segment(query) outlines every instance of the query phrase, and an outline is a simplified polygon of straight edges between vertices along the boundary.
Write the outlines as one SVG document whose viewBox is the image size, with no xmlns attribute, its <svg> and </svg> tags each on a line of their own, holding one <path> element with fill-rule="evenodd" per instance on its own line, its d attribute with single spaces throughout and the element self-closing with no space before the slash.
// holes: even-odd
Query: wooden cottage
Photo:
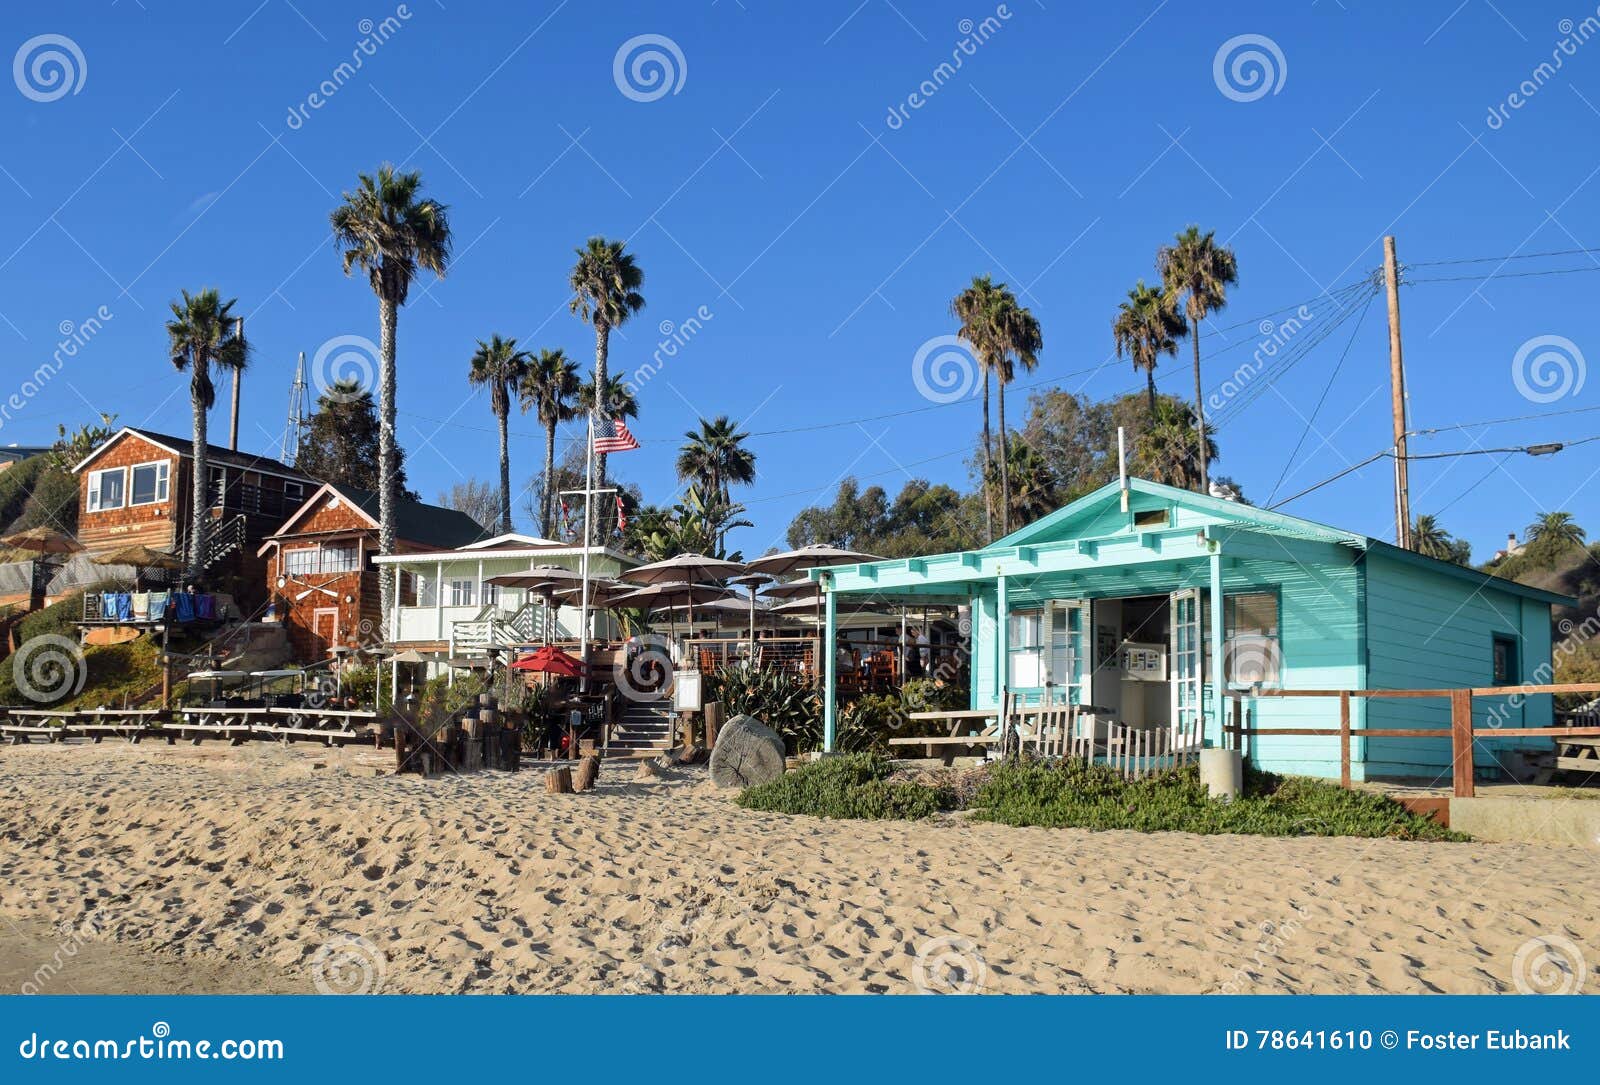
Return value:
<svg viewBox="0 0 1600 1085">
<path fill-rule="evenodd" d="M 372 560 L 379 552 L 379 505 L 376 493 L 330 483 L 321 486 L 259 546 L 258 555 L 266 561 L 266 577 L 276 618 L 286 624 L 295 657 L 306 664 L 326 659 L 328 649 L 335 646 L 374 645 L 382 643 L 380 581 Z M 486 532 L 474 519 L 456 510 L 405 500 L 397 508 L 396 554 L 426 552 L 462 546 L 483 538 Z M 402 594 L 415 589 L 404 580 Z"/>
<path fill-rule="evenodd" d="M 78 540 L 90 552 L 104 552 L 140 545 L 183 555 L 188 544 L 193 488 L 191 439 L 125 426 L 73 468 L 79 479 Z M 255 548 L 316 486 L 304 473 L 273 459 L 208 445 L 209 502 L 200 514 L 207 519 L 206 565 L 201 577 L 211 586 L 231 592 L 248 614 L 261 600 L 262 569 Z"/>
<path fill-rule="evenodd" d="M 1551 608 L 1573 600 L 1311 521 L 1133 478 L 1125 496 L 1114 482 L 982 549 L 821 570 L 830 644 L 840 599 L 962 606 L 971 617 L 970 702 L 974 710 L 992 710 L 1009 695 L 1024 703 L 1071 703 L 1103 724 L 1203 735 L 1205 745 L 1222 745 L 1229 695 L 1287 690 L 1434 690 L 1552 682 Z M 1448 698 L 1352 698 L 1352 777 L 1450 775 L 1451 752 Z M 1257 735 L 1245 745 L 1252 763 L 1273 771 L 1338 778 L 1341 758 L 1337 736 Z M 1337 727 L 1337 699 L 1247 697 L 1255 726 L 1304 729 Z M 1553 723 L 1550 696 L 1528 695 L 1475 701 L 1479 726 L 1540 727 Z M 1496 775 L 1512 764 L 1511 752 L 1548 739 L 1487 738 L 1476 743 L 1479 774 Z M 1365 729 L 1438 729 L 1445 739 L 1360 736 Z M 829 667 L 826 734 L 832 742 L 836 684 Z"/>
</svg>

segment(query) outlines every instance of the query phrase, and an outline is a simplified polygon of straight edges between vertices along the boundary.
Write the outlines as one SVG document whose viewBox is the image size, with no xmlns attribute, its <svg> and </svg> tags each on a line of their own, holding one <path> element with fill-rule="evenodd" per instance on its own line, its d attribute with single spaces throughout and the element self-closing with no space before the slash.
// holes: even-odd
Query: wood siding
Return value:
<svg viewBox="0 0 1600 1085">
<path fill-rule="evenodd" d="M 77 539 L 90 551 L 107 551 L 135 545 L 146 545 L 159 550 L 173 551 L 181 548 L 183 512 L 187 505 L 182 496 L 189 476 L 182 468 L 183 459 L 137 435 L 125 434 L 80 473 Z M 88 506 L 89 482 L 97 471 L 114 468 L 123 469 L 155 460 L 169 464 L 169 488 L 167 501 L 106 511 L 90 512 Z M 125 485 L 124 498 L 131 498 L 131 476 Z"/>
<path fill-rule="evenodd" d="M 294 534 L 274 543 L 266 563 L 266 582 L 279 619 L 285 624 L 296 661 L 309 664 L 327 659 L 326 616 L 318 628 L 318 611 L 333 610 L 338 614 L 336 645 L 371 644 L 381 639 L 381 599 L 377 572 L 368 566 L 368 556 L 376 550 L 377 534 L 362 513 L 334 494 L 324 494 L 310 514 L 298 516 Z M 359 568 L 354 572 L 296 574 L 280 589 L 276 582 L 285 569 L 285 554 L 295 549 L 316 548 L 322 544 L 356 545 L 360 551 Z"/>
</svg>

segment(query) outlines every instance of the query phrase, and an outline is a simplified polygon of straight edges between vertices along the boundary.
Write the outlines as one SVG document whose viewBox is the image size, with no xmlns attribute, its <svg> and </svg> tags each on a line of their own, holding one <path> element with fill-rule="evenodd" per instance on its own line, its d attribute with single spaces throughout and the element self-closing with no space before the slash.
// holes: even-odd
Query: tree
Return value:
<svg viewBox="0 0 1600 1085">
<path fill-rule="evenodd" d="M 644 276 L 633 255 L 624 251 L 624 243 L 596 236 L 588 239 L 585 246 L 577 249 L 578 260 L 570 273 L 569 284 L 575 294 L 568 308 L 594 327 L 596 340 L 594 382 L 600 393 L 590 409 L 603 416 L 615 416 L 610 394 L 613 390 L 608 369 L 609 334 L 612 328 L 619 327 L 646 305 L 640 291 Z M 597 460 L 597 486 L 604 486 L 608 458 L 601 455 Z"/>
<path fill-rule="evenodd" d="M 699 419 L 699 430 L 685 432 L 686 443 L 679 450 L 676 466 L 678 481 L 698 481 L 725 500 L 730 499 L 730 485 L 735 484 L 748 485 L 755 480 L 755 455 L 742 445 L 749 435 L 740 431 L 727 415 L 722 415 L 713 420 Z"/>
<path fill-rule="evenodd" d="M 1470 564 L 1470 542 L 1453 538 L 1439 523 L 1436 517 L 1431 515 L 1420 515 L 1413 522 L 1411 537 L 1413 542 L 1412 549 L 1426 556 L 1466 566 Z"/>
<path fill-rule="evenodd" d="M 1217 457 L 1215 442 L 1200 432 L 1194 412 L 1185 404 L 1169 397 L 1161 397 L 1158 401 L 1154 424 L 1140 436 L 1135 447 L 1135 466 L 1138 473 L 1156 482 L 1187 489 L 1199 489 L 1208 461 Z"/>
<path fill-rule="evenodd" d="M 379 460 L 379 424 L 376 406 L 370 392 L 353 379 L 335 381 L 321 394 L 296 453 L 295 466 L 316 480 L 378 493 L 381 483 Z M 404 450 L 397 445 L 395 449 L 395 473 L 396 499 L 417 499 L 407 488 Z"/>
<path fill-rule="evenodd" d="M 525 375 L 520 389 L 522 409 L 525 413 L 532 411 L 544 428 L 546 437 L 543 482 L 536 519 L 541 537 L 551 538 L 553 529 L 553 494 L 556 430 L 558 425 L 573 418 L 577 409 L 574 402 L 580 384 L 576 364 L 565 357 L 563 350 L 542 350 Z"/>
<path fill-rule="evenodd" d="M 1587 533 L 1575 521 L 1572 515 L 1566 512 L 1542 513 L 1526 530 L 1527 548 L 1541 559 L 1553 557 L 1572 547 L 1584 547 Z"/>
<path fill-rule="evenodd" d="M 892 503 L 882 487 L 874 486 L 862 491 L 856 479 L 848 478 L 841 482 L 832 506 L 814 506 L 801 511 L 788 528 L 787 541 L 792 548 L 818 543 L 855 549 L 884 557 L 910 557 L 970 548 L 983 543 L 983 512 L 980 496 L 965 497 L 947 485 L 930 485 L 926 480 L 910 479 Z"/>
<path fill-rule="evenodd" d="M 1019 305 L 1016 297 L 1003 283 L 995 284 L 989 276 L 979 276 L 951 301 L 951 312 L 961 323 L 959 335 L 972 345 L 984 374 L 983 408 L 984 418 L 984 478 L 990 477 L 994 463 L 988 414 L 989 378 L 993 374 L 998 386 L 998 425 L 1000 436 L 999 476 L 1001 493 L 1001 534 L 1009 534 L 1009 469 L 1007 452 L 1008 432 L 1005 417 L 1005 387 L 1014 379 L 1016 366 L 1030 372 L 1037 366 L 1037 355 L 1042 349 L 1042 333 L 1037 320 L 1029 310 Z"/>
<path fill-rule="evenodd" d="M 502 514 L 501 496 L 489 482 L 472 478 L 453 484 L 448 490 L 439 492 L 438 505 L 467 514 L 488 531 L 494 532 Z"/>
<path fill-rule="evenodd" d="M 1177 337 L 1184 333 L 1185 323 L 1160 290 L 1147 286 L 1141 278 L 1119 307 L 1111 326 L 1118 357 L 1129 357 L 1136 371 L 1143 371 L 1146 377 L 1149 415 L 1154 419 L 1156 411 L 1155 369 L 1161 355 L 1175 357 L 1177 353 Z"/>
<path fill-rule="evenodd" d="M 1008 465 L 1011 481 L 1010 492 L 1010 514 L 1019 525 L 1033 522 L 1057 508 L 1054 474 L 1045 458 L 1035 448 L 1019 439 L 1008 447 Z"/>
<path fill-rule="evenodd" d="M 1157 261 L 1169 303 L 1174 306 L 1182 301 L 1193 348 L 1195 387 L 1195 414 L 1199 445 L 1206 445 L 1200 342 L 1200 324 L 1209 313 L 1220 310 L 1227 305 L 1226 287 L 1237 282 L 1237 263 L 1233 251 L 1216 243 L 1213 230 L 1202 234 L 1197 226 L 1192 225 L 1175 237 L 1174 243 L 1158 250 Z M 1206 493 L 1209 481 L 1208 466 L 1202 457 L 1199 467 L 1198 490 Z"/>
<path fill-rule="evenodd" d="M 192 488 L 186 574 L 192 581 L 202 573 L 204 561 L 203 545 L 210 518 L 205 514 L 210 510 L 207 419 L 216 397 L 211 369 L 242 371 L 247 365 L 249 349 L 242 335 L 242 327 L 231 311 L 236 299 L 223 302 L 217 289 L 207 288 L 193 295 L 183 290 L 181 301 L 171 303 L 173 318 L 167 325 L 172 363 L 177 371 L 189 373 L 193 423 Z"/>
<path fill-rule="evenodd" d="M 639 413 L 638 401 L 632 388 L 623 378 L 615 376 L 607 378 L 604 398 L 605 408 L 604 413 L 611 418 L 636 419 Z M 595 380 L 591 378 L 580 385 L 576 394 L 577 405 L 581 414 L 601 413 Z"/>
<path fill-rule="evenodd" d="M 531 356 L 525 351 L 517 350 L 516 339 L 503 339 L 496 333 L 488 342 L 479 339 L 477 348 L 470 360 L 469 385 L 489 387 L 491 408 L 497 422 L 499 441 L 499 523 L 501 533 L 510 533 L 513 529 L 511 508 L 508 419 L 513 391 L 520 389 L 531 365 Z"/>
<path fill-rule="evenodd" d="M 359 174 L 357 188 L 343 193 L 343 203 L 329 215 L 346 276 L 359 267 L 379 301 L 380 320 L 379 441 L 379 551 L 385 555 L 393 553 L 395 543 L 398 466 L 395 425 L 397 315 L 420 269 L 443 277 L 450 257 L 451 234 L 446 207 L 431 198 L 420 198 L 422 183 L 419 172 L 399 173 L 386 163 L 373 175 Z M 381 611 L 385 628 L 393 601 L 393 567 L 381 564 L 379 572 Z"/>
</svg>

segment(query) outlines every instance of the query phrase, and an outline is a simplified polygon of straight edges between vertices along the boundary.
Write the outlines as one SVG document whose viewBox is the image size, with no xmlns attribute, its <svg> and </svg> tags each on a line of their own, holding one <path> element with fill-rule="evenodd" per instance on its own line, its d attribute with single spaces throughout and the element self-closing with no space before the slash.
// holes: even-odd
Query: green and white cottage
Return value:
<svg viewBox="0 0 1600 1085">
<path fill-rule="evenodd" d="M 1203 734 L 1206 746 L 1222 745 L 1226 696 L 1218 697 L 1218 681 L 1233 690 L 1442 689 L 1550 681 L 1552 607 L 1574 601 L 1311 521 L 1138 479 L 1106 486 L 982 549 L 814 571 L 825 587 L 828 644 L 833 642 L 836 601 L 866 598 L 911 605 L 948 604 L 970 608 L 970 703 L 974 710 L 994 710 L 1009 693 L 1021 704 L 1073 703 L 1102 722 Z M 1361 737 L 1361 728 L 1434 728 L 1450 733 L 1449 703 L 1439 698 L 1353 699 L 1352 778 L 1437 775 L 1451 770 L 1449 741 Z M 1340 763 L 1337 737 L 1260 734 L 1245 746 L 1251 762 L 1266 770 L 1338 778 Z M 1327 698 L 1249 698 L 1254 727 L 1337 727 L 1337 702 Z M 1480 725 L 1493 708 L 1502 727 L 1551 726 L 1553 705 L 1547 695 L 1477 705 Z M 1540 740 L 1490 739 L 1479 742 L 1479 772 L 1493 772 L 1503 749 L 1526 747 Z M 830 651 L 826 679 L 826 737 L 832 747 L 837 689 Z"/>
</svg>

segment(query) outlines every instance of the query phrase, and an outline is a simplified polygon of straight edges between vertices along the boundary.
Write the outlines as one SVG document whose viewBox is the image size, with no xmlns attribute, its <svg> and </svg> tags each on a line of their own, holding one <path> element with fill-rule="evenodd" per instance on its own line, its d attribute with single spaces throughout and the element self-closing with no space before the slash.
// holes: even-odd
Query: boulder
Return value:
<svg viewBox="0 0 1600 1085">
<path fill-rule="evenodd" d="M 726 722 L 718 733 L 716 743 L 710 757 L 710 776 L 717 786 L 727 788 L 746 788 L 770 781 L 782 775 L 785 770 L 785 746 L 782 737 L 754 717 L 741 714 Z"/>
</svg>

